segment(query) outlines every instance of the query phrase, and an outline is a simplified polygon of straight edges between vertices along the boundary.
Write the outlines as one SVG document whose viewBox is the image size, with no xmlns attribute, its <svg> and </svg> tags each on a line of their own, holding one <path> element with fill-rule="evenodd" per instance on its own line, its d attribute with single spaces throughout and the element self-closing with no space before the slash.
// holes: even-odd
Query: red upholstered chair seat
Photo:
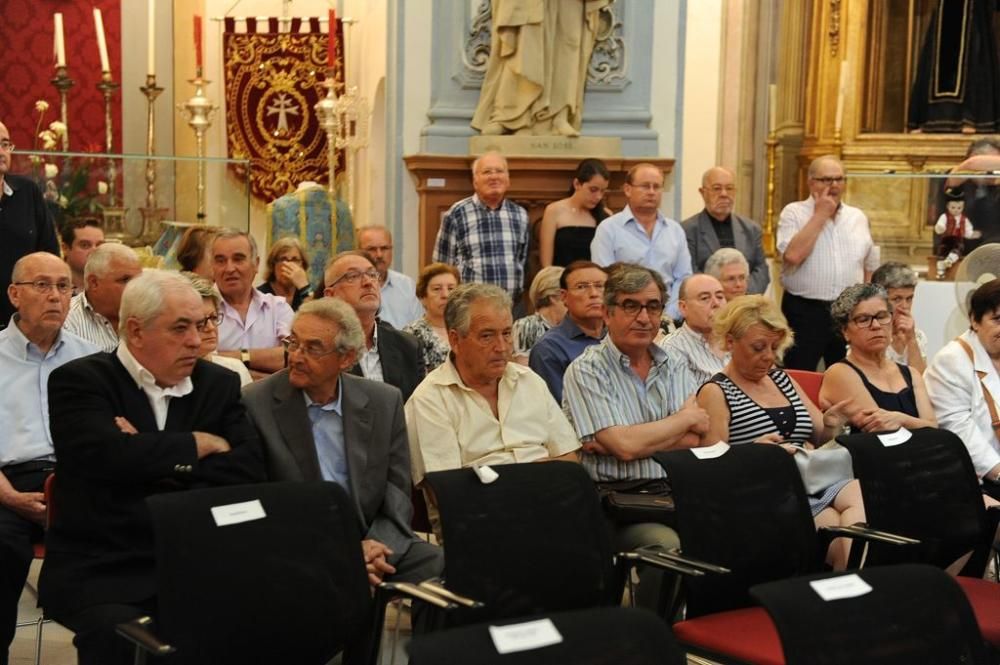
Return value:
<svg viewBox="0 0 1000 665">
<path fill-rule="evenodd" d="M 785 661 L 782 646 L 774 624 L 765 610 L 759 607 L 753 607 L 712 614 L 673 624 L 673 630 L 676 638 L 682 644 L 722 656 L 733 658 L 740 661 L 762 665 L 784 665 Z"/>
<path fill-rule="evenodd" d="M 965 593 L 973 610 L 981 632 L 985 640 L 1000 649 L 1000 585 L 987 580 L 976 578 L 959 576 L 955 578 Z"/>
</svg>

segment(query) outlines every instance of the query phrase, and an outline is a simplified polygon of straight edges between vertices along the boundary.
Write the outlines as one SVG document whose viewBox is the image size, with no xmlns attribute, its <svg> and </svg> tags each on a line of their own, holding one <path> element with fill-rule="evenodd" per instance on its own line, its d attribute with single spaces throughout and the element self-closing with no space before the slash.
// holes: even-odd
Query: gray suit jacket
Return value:
<svg viewBox="0 0 1000 665">
<path fill-rule="evenodd" d="M 750 271 L 748 282 L 748 294 L 763 294 L 769 283 L 770 277 L 762 242 L 762 232 L 758 223 L 733 213 L 731 217 L 733 228 L 734 245 L 747 259 Z M 682 225 L 686 235 L 693 268 L 697 271 L 703 271 L 707 259 L 721 247 L 707 211 L 703 210 L 697 214 L 683 221 Z"/>
<path fill-rule="evenodd" d="M 345 372 L 341 374 L 342 406 L 345 442 L 350 480 L 350 494 L 356 507 L 364 538 L 378 540 L 399 554 L 405 552 L 416 538 L 410 527 L 412 515 L 410 459 L 402 398 L 398 389 L 383 383 L 356 377 Z M 275 481 L 295 481 L 322 480 L 319 463 L 303 392 L 289 384 L 287 369 L 247 386 L 242 393 L 249 417 L 261 434 L 268 479 Z"/>
</svg>

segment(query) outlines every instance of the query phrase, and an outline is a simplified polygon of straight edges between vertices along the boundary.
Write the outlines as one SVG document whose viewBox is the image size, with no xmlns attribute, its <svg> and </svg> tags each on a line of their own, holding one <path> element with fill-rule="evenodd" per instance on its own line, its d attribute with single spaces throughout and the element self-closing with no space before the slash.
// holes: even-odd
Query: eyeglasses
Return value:
<svg viewBox="0 0 1000 665">
<path fill-rule="evenodd" d="M 638 184 L 634 184 L 629 186 L 648 191 L 655 192 L 659 192 L 663 190 L 663 185 L 658 183 L 640 183 Z"/>
<path fill-rule="evenodd" d="M 224 318 L 224 314 L 222 312 L 218 312 L 214 315 L 205 317 L 205 318 L 199 321 L 195 322 L 196 329 L 200 332 L 205 332 L 210 325 L 216 329 L 221 324 Z"/>
<path fill-rule="evenodd" d="M 380 281 L 380 275 L 378 271 L 373 269 L 364 272 L 355 270 L 349 271 L 344 274 L 325 287 L 330 289 L 342 281 L 350 285 L 357 283 L 360 279 L 365 278 L 376 282 Z"/>
<path fill-rule="evenodd" d="M 729 185 L 725 186 L 721 185 L 713 185 L 708 189 L 714 194 L 719 194 L 724 192 L 728 194 L 732 194 L 736 192 L 736 188 L 735 185 Z"/>
<path fill-rule="evenodd" d="M 507 174 L 507 169 L 501 168 L 487 168 L 479 171 L 478 173 L 479 175 L 490 176 Z"/>
<path fill-rule="evenodd" d="M 50 293 L 54 287 L 62 296 L 71 292 L 73 287 L 72 283 L 68 281 L 62 281 L 54 283 L 43 280 L 35 281 L 23 281 L 15 282 L 12 284 L 31 286 L 37 292 L 43 294 Z"/>
<path fill-rule="evenodd" d="M 7 152 L 13 152 L 15 149 L 15 144 L 14 144 L 8 140 L 0 140 L 0 149 L 1 149 Z"/>
<path fill-rule="evenodd" d="M 650 317 L 654 318 L 658 318 L 664 310 L 664 303 L 655 300 L 644 304 L 631 299 L 627 299 L 614 304 L 619 307 L 630 317 L 636 317 L 641 311 L 645 309 Z"/>
<path fill-rule="evenodd" d="M 378 246 L 374 246 L 362 247 L 361 249 L 366 252 L 371 253 L 384 253 L 392 250 L 394 246 L 390 245 L 382 245 Z"/>
<path fill-rule="evenodd" d="M 605 281 L 596 282 L 581 282 L 569 287 L 569 290 L 580 294 L 594 290 L 601 292 L 603 292 L 605 287 Z"/>
<path fill-rule="evenodd" d="M 851 321 L 857 326 L 861 328 L 870 327 L 872 322 L 875 321 L 879 326 L 888 324 L 892 319 L 892 315 L 889 311 L 883 310 L 874 315 L 868 314 L 863 314 L 852 318 Z"/>
<path fill-rule="evenodd" d="M 313 342 L 301 343 L 295 338 L 289 337 L 281 341 L 287 353 L 301 352 L 308 357 L 316 359 L 331 355 L 340 351 L 338 348 L 326 349 L 320 344 Z"/>
<path fill-rule="evenodd" d="M 842 184 L 846 181 L 846 177 L 842 176 L 836 177 L 824 177 L 812 178 L 812 180 L 821 184 L 828 186 L 834 184 Z"/>
</svg>

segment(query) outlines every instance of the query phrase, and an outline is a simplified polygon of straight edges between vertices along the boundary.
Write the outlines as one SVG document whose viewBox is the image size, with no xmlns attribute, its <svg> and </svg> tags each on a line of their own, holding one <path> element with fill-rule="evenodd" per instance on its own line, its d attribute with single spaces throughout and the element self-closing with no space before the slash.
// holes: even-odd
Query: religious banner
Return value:
<svg viewBox="0 0 1000 665">
<path fill-rule="evenodd" d="M 237 20 L 227 17 L 223 37 L 226 107 L 226 127 L 229 156 L 250 160 L 250 184 L 252 195 L 269 202 L 295 190 L 300 183 L 307 181 L 328 183 L 327 138 L 319 123 L 314 107 L 327 91 L 323 84 L 327 68 L 328 33 L 321 31 L 319 18 L 290 18 L 288 32 L 279 31 L 279 19 L 244 19 L 245 32 L 237 32 Z M 335 92 L 341 95 L 344 85 L 342 22 L 338 19 L 336 27 Z M 337 175 L 343 174 L 345 161 L 342 150 L 337 152 Z"/>
</svg>

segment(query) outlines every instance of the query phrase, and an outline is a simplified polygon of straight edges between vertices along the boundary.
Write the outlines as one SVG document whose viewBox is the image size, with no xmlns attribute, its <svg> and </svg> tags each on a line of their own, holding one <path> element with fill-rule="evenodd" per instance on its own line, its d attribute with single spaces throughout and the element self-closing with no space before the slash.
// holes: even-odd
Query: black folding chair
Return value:
<svg viewBox="0 0 1000 665">
<path fill-rule="evenodd" d="M 880 665 L 984 665 L 992 663 L 970 606 L 962 590 L 955 580 L 938 568 L 917 563 L 893 566 L 868 568 L 854 573 L 822 574 L 768 583 L 751 588 L 751 594 L 761 602 L 777 627 L 787 665 L 840 665 L 844 663 L 876 663 Z M 816 587 L 827 583 L 848 596 L 825 600 Z"/>
<path fill-rule="evenodd" d="M 157 495 L 147 499 L 154 530 L 158 589 L 155 634 L 149 617 L 118 626 L 120 634 L 137 644 L 137 654 L 171 655 L 171 664 L 209 665 L 269 663 L 323 664 L 342 651 L 346 663 L 375 662 L 383 614 L 373 604 L 360 544 L 361 536 L 353 506 L 341 486 L 325 482 L 290 482 L 213 488 Z"/>
<path fill-rule="evenodd" d="M 643 610 L 608 607 L 557 613 L 527 619 L 502 621 L 463 627 L 414 638 L 409 647 L 409 665 L 452 665 L 456 663 L 475 663 L 479 665 L 683 665 L 685 658 L 665 623 L 654 614 Z M 528 627 L 531 621 L 551 620 L 561 641 L 542 647 L 501 654 L 491 634 L 491 628 L 509 626 L 516 630 L 538 635 Z"/>
<path fill-rule="evenodd" d="M 858 527 L 832 527 L 816 531 L 801 477 L 791 455 L 779 447 L 755 444 L 731 447 L 719 457 L 700 459 L 688 450 L 654 454 L 656 459 L 666 470 L 671 480 L 683 553 L 687 556 L 718 564 L 732 571 L 728 574 L 683 578 L 683 599 L 686 604 L 686 620 L 674 624 L 675 637 L 699 655 L 739 662 L 782 663 L 780 642 L 772 622 L 750 596 L 749 589 L 755 584 L 821 572 L 825 552 L 834 537 L 847 536 L 903 544 L 908 540 Z"/>
</svg>

